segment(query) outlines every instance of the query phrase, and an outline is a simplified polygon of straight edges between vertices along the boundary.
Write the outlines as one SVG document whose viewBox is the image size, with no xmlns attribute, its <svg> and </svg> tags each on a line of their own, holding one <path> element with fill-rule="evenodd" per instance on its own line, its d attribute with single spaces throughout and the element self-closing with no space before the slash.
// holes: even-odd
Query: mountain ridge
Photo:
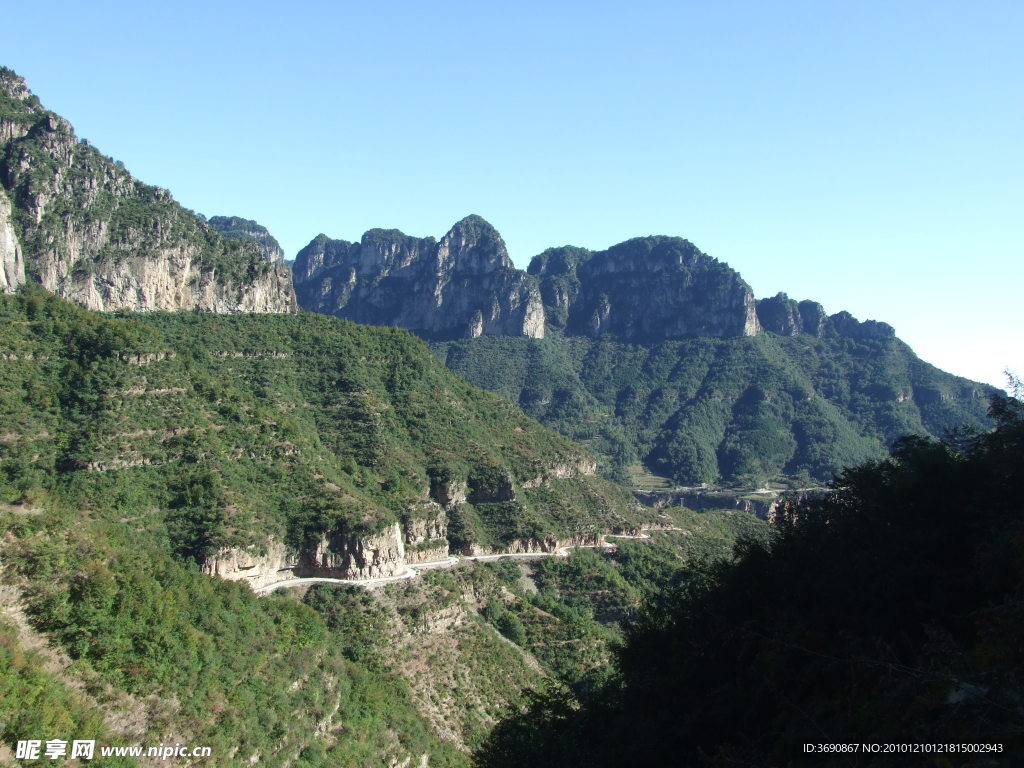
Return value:
<svg viewBox="0 0 1024 768">
<path fill-rule="evenodd" d="M 892 326 L 875 320 L 860 321 L 844 309 L 829 316 L 817 301 L 790 299 L 785 292 L 759 299 L 737 271 L 680 237 L 655 235 L 632 238 L 598 252 L 574 246 L 552 247 L 533 257 L 525 270 L 515 268 L 498 231 L 479 215 L 471 214 L 455 224 L 442 239 L 412 237 L 396 229 L 370 229 L 357 244 L 319 234 L 297 254 L 293 276 L 302 308 L 367 324 L 400 326 L 434 341 L 501 335 L 542 338 L 545 332 L 560 330 L 573 335 L 611 335 L 626 340 L 649 341 L 707 336 L 725 337 L 752 336 L 767 330 L 780 335 L 835 335 L 862 338 L 895 337 Z M 450 298 L 439 295 L 456 274 L 463 279 L 458 287 L 469 294 L 453 309 Z M 503 295 L 501 283 L 473 284 L 472 278 L 501 272 L 512 292 Z M 525 301 L 533 305 L 521 322 L 510 320 L 500 307 L 518 307 Z M 410 298 L 411 307 L 398 305 L 396 281 Z M 440 326 L 433 315 L 454 312 L 457 319 Z M 428 293 L 433 303 L 420 301 L 420 293 Z"/>
<path fill-rule="evenodd" d="M 827 481 L 844 467 L 879 457 L 902 434 L 941 435 L 964 425 L 983 430 L 987 423 L 985 404 L 993 388 L 942 372 L 919 359 L 886 322 L 857 319 L 845 310 L 829 315 L 817 301 L 795 301 L 783 293 L 759 300 L 739 273 L 682 238 L 661 236 L 636 237 L 599 252 L 567 245 L 535 255 L 526 271 L 512 268 L 502 245 L 475 253 L 472 239 L 445 261 L 435 256 L 442 248 L 431 238 L 417 240 L 395 230 L 371 230 L 357 245 L 319 235 L 295 260 L 296 291 L 303 308 L 367 323 L 405 327 L 429 341 L 442 361 L 475 384 L 502 394 L 539 421 L 584 444 L 603 458 L 603 471 L 620 482 L 630 482 L 628 468 L 638 463 L 683 485 L 724 483 L 755 487 L 771 481 L 798 486 Z M 473 321 L 472 311 L 498 319 L 518 294 L 501 294 L 502 285 L 486 276 L 501 272 L 506 284 L 527 292 L 535 307 L 530 326 Z M 407 282 L 392 282 L 400 272 L 404 280 L 445 287 L 457 284 L 462 292 L 457 302 L 433 290 L 403 304 Z M 496 244 L 501 236 L 478 216 L 457 223 L 446 239 L 467 223 Z M 388 260 L 379 256 L 381 241 L 416 245 L 393 246 Z"/>
<path fill-rule="evenodd" d="M 197 310 L 215 312 L 295 312 L 297 308 L 289 272 L 281 263 L 267 259 L 259 243 L 222 237 L 216 229 L 174 201 L 169 191 L 139 182 L 119 163 L 100 153 L 85 139 L 78 140 L 69 121 L 45 109 L 20 76 L 3 67 L 0 76 L 0 290 L 11 292 L 29 280 L 90 309 L 108 311 Z"/>
<path fill-rule="evenodd" d="M 470 215 L 455 224 L 439 241 L 431 237 L 416 238 L 394 230 L 373 229 L 366 232 L 357 244 L 320 235 L 298 253 L 292 270 L 301 307 L 366 324 L 403 327 L 429 339 L 473 337 L 488 333 L 539 338 L 544 334 L 543 310 L 537 281 L 514 267 L 498 232 L 479 216 Z"/>
</svg>

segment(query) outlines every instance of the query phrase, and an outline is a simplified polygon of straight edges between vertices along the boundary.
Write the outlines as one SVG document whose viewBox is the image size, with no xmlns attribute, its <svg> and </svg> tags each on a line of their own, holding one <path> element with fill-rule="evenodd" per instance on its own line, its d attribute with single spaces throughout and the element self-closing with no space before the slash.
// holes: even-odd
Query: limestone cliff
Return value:
<svg viewBox="0 0 1024 768">
<path fill-rule="evenodd" d="M 369 324 L 403 326 L 430 340 L 469 338 L 490 334 L 542 338 L 547 327 L 584 335 L 611 334 L 628 339 L 755 335 L 760 329 L 752 289 L 734 271 L 679 238 L 654 237 L 634 239 L 598 253 L 570 247 L 549 250 L 534 259 L 527 273 L 514 269 L 500 235 L 480 217 L 470 216 L 456 224 L 439 242 L 409 237 L 395 230 L 370 230 L 358 244 L 318 236 L 297 255 L 294 278 L 301 307 Z"/>
<path fill-rule="evenodd" d="M 0 71 L 0 248 L 4 259 L 5 291 L 12 288 L 11 272 L 18 274 L 17 255 L 19 246 L 26 276 L 53 292 L 96 310 L 173 310 L 190 309 L 215 312 L 294 312 L 296 304 L 288 270 L 281 263 L 267 261 L 259 243 L 224 238 L 196 215 L 177 204 L 167 191 L 138 182 L 119 164 L 101 154 L 86 141 L 77 139 L 69 122 L 42 107 L 21 78 L 5 68 Z"/>
<path fill-rule="evenodd" d="M 449 556 L 449 543 L 447 539 L 447 515 L 445 509 L 434 500 L 426 502 L 418 509 L 413 510 L 403 523 L 404 545 L 406 560 L 411 564 L 430 562 L 442 560 Z"/>
<path fill-rule="evenodd" d="M 575 547 L 596 548 L 604 547 L 604 534 L 599 532 L 594 534 L 583 534 L 561 538 L 551 537 L 540 538 L 532 537 L 515 539 L 503 546 L 497 547 L 488 547 L 473 543 L 466 546 L 464 553 L 471 556 L 482 556 L 502 554 L 529 554 L 533 553 L 554 554 L 562 554 Z"/>
<path fill-rule="evenodd" d="M 294 274 L 298 302 L 307 310 L 344 317 L 364 324 L 400 326 L 434 342 L 491 334 L 542 338 L 547 328 L 575 336 L 611 336 L 625 341 L 642 343 L 699 337 L 745 337 L 768 331 L 782 335 L 842 336 L 860 339 L 894 338 L 892 326 L 871 320 L 860 322 L 844 311 L 828 316 L 818 302 L 790 300 L 785 294 L 758 300 L 740 274 L 679 237 L 652 236 L 635 238 L 598 252 L 571 246 L 548 249 L 532 259 L 526 274 L 514 268 L 499 234 L 482 218 L 473 215 L 457 223 L 441 240 L 409 237 L 396 230 L 369 230 L 358 244 L 319 235 L 297 255 Z"/>
<path fill-rule="evenodd" d="M 369 230 L 357 244 L 318 236 L 298 254 L 293 271 L 298 301 L 304 309 L 333 315 L 366 324 L 402 326 L 430 339 L 474 338 L 486 333 L 541 338 L 544 332 L 544 312 L 537 281 L 513 267 L 501 236 L 482 217 L 470 216 L 457 223 L 441 240 L 410 237 L 396 230 Z"/>
<path fill-rule="evenodd" d="M 684 488 L 669 491 L 634 489 L 633 493 L 644 505 L 657 509 L 680 506 L 696 511 L 715 510 L 737 510 L 752 514 L 763 520 L 770 520 L 782 503 L 778 492 L 769 492 L 756 495 L 747 493 L 741 494 L 725 490 L 691 489 Z"/>
<path fill-rule="evenodd" d="M 882 339 L 895 337 L 895 330 L 889 324 L 871 320 L 860 322 L 849 313 L 844 311 L 828 316 L 819 303 L 807 300 L 798 302 L 790 298 L 783 292 L 773 297 L 759 300 L 756 305 L 758 318 L 763 329 L 784 336 L 794 336 L 798 334 L 806 334 L 818 337 L 841 336 L 859 339 Z"/>
<path fill-rule="evenodd" d="M 294 578 L 322 577 L 344 579 L 370 579 L 402 575 L 406 566 L 404 540 L 400 526 L 396 522 L 377 534 L 368 536 L 340 533 L 325 534 L 295 551 L 274 540 L 268 541 L 262 554 L 236 549 L 224 549 L 203 561 L 201 570 L 209 575 L 217 575 L 228 580 L 245 582 L 254 590 L 282 581 Z"/>
<path fill-rule="evenodd" d="M 685 239 L 671 237 L 646 237 L 633 239 L 596 253 L 573 247 L 550 249 L 532 260 L 528 272 L 540 279 L 549 322 L 573 334 L 594 336 L 611 334 L 623 339 L 639 341 L 698 336 L 730 337 L 755 335 L 760 330 L 753 293 L 737 272 L 700 251 Z"/>
<path fill-rule="evenodd" d="M 25 282 L 25 275 L 24 262 L 20 244 L 17 237 L 11 217 L 12 207 L 9 199 L 0 187 L 0 292 L 10 293 L 17 289 L 17 287 Z"/>
</svg>

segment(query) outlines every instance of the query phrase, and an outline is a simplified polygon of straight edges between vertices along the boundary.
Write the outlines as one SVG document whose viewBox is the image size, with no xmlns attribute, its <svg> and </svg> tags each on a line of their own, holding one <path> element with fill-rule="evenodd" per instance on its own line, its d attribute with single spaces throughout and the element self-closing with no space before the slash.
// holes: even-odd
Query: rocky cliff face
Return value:
<svg viewBox="0 0 1024 768">
<path fill-rule="evenodd" d="M 533 259 L 528 272 L 540 279 L 549 322 L 573 334 L 595 336 L 609 333 L 625 340 L 639 341 L 698 336 L 752 336 L 760 330 L 752 290 L 734 270 L 703 253 L 686 240 L 667 237 L 636 238 L 596 253 L 577 248 L 551 249 Z"/>
<path fill-rule="evenodd" d="M 449 556 L 449 543 L 447 539 L 447 514 L 443 507 L 433 501 L 428 501 L 403 522 L 403 533 L 406 561 L 411 564 L 430 562 L 442 560 Z"/>
<path fill-rule="evenodd" d="M 0 188 L 0 292 L 10 293 L 16 290 L 18 286 L 25 282 L 25 275 L 24 262 L 20 244 L 12 220 L 12 206 L 4 191 Z"/>
<path fill-rule="evenodd" d="M 483 556 L 503 554 L 560 554 L 576 547 L 597 548 L 604 546 L 604 534 L 582 534 L 563 538 L 537 538 L 533 537 L 514 539 L 505 546 L 499 547 L 487 547 L 474 543 L 469 544 L 465 549 L 465 554 L 472 556 Z"/>
<path fill-rule="evenodd" d="M 297 308 L 288 270 L 277 262 L 268 262 L 258 243 L 224 238 L 191 212 L 179 206 L 165 190 L 138 182 L 119 164 L 101 154 L 86 141 L 77 139 L 69 122 L 43 108 L 16 74 L 4 69 L 0 73 L 0 173 L 0 249 L 4 258 L 5 290 L 11 290 L 10 264 L 17 275 L 17 258 L 9 255 L 19 244 L 26 276 L 53 292 L 96 310 L 172 310 L 191 309 L 215 312 L 293 312 Z"/>
<path fill-rule="evenodd" d="M 781 503 L 778 494 L 765 494 L 759 497 L 747 495 L 743 496 L 727 491 L 699 489 L 684 489 L 669 491 L 649 491 L 634 489 L 633 493 L 642 503 L 655 509 L 662 509 L 666 507 L 681 506 L 697 511 L 718 509 L 725 510 L 737 510 L 752 514 L 763 520 L 770 520 Z"/>
<path fill-rule="evenodd" d="M 235 549 L 224 549 L 202 562 L 203 573 L 234 581 L 243 581 L 254 589 L 259 589 L 287 579 L 317 577 L 345 579 L 370 579 L 402 575 L 406 566 L 404 537 L 397 522 L 376 535 L 364 536 L 341 533 L 326 534 L 296 551 L 290 550 L 276 540 L 267 541 L 265 554 L 253 553 Z"/>
<path fill-rule="evenodd" d="M 532 259 L 526 274 L 513 267 L 500 236 L 486 221 L 471 215 L 454 226 L 440 242 L 407 236 L 396 230 L 371 230 L 356 244 L 319 235 L 297 255 L 294 276 L 299 303 L 304 309 L 344 317 L 364 324 L 400 326 L 435 342 L 491 334 L 542 338 L 547 327 L 569 335 L 608 336 L 639 343 L 699 337 L 744 337 L 768 331 L 782 335 L 844 336 L 861 339 L 894 337 L 891 326 L 873 321 L 859 322 L 845 311 L 829 316 L 818 302 L 791 300 L 784 294 L 758 301 L 739 273 L 680 238 L 657 236 L 635 238 L 599 252 L 571 246 L 550 249 Z"/>
<path fill-rule="evenodd" d="M 534 259 L 527 274 L 514 268 L 499 234 L 484 220 L 471 215 L 454 226 L 439 242 L 409 237 L 395 230 L 370 230 L 357 245 L 319 235 L 296 257 L 294 277 L 301 307 L 369 324 L 403 326 L 431 340 L 471 338 L 486 334 L 543 337 L 546 326 L 584 335 L 612 334 L 627 339 L 654 339 L 699 336 L 739 336 L 756 334 L 760 329 L 753 293 L 737 273 L 678 238 L 655 237 L 635 239 L 598 253 L 571 247 L 550 250 Z"/>
<path fill-rule="evenodd" d="M 485 333 L 540 338 L 544 332 L 544 313 L 537 281 L 513 267 L 501 236 L 480 217 L 470 216 L 459 222 L 440 240 L 409 237 L 396 230 L 369 230 L 358 243 L 332 240 L 321 234 L 298 254 L 294 268 L 294 280 L 300 305 L 305 309 L 333 315 L 366 324 L 402 326 L 430 339 L 474 338 Z"/>
<path fill-rule="evenodd" d="M 786 336 L 794 336 L 798 334 L 807 334 L 818 337 L 843 336 L 858 339 L 882 339 L 895 337 L 895 330 L 888 324 L 871 320 L 861 322 L 845 311 L 828 316 L 819 303 L 807 300 L 798 302 L 789 298 L 785 293 L 779 293 L 774 297 L 758 300 L 756 306 L 758 318 L 764 330 Z"/>
</svg>

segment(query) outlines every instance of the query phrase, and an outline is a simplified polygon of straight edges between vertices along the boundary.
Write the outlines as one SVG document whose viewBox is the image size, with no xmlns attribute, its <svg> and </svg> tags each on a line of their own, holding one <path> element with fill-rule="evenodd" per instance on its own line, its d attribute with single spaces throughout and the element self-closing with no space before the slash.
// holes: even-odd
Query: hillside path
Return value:
<svg viewBox="0 0 1024 768">
<path fill-rule="evenodd" d="M 564 546 L 550 552 L 503 553 L 483 555 L 450 556 L 442 560 L 408 564 L 404 573 L 396 576 L 366 579 L 345 579 L 325 577 L 311 577 L 287 579 L 253 589 L 257 595 L 265 595 L 282 588 L 318 583 L 340 584 L 358 586 L 369 589 L 383 585 L 418 577 L 421 571 L 452 567 L 464 561 L 491 561 L 508 558 L 529 559 L 538 559 L 546 557 L 569 557 L 569 549 L 586 548 L 596 549 L 613 547 L 616 545 L 603 540 L 600 544 Z M 642 528 L 640 535 L 603 534 L 603 538 L 640 539 L 647 539 L 651 536 L 643 531 L 681 530 L 677 528 Z"/>
</svg>

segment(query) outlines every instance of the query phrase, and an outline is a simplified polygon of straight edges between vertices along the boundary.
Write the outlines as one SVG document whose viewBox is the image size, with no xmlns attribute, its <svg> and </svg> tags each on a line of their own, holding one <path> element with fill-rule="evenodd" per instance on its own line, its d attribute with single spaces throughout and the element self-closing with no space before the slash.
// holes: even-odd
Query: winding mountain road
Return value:
<svg viewBox="0 0 1024 768">
<path fill-rule="evenodd" d="M 308 584 L 323 583 L 351 585 L 369 588 L 419 577 L 421 571 L 452 567 L 464 561 L 491 561 L 508 558 L 533 559 L 548 557 L 568 557 L 571 549 L 584 548 L 596 549 L 613 547 L 615 545 L 607 541 L 603 541 L 599 544 L 591 545 L 573 545 L 560 547 L 550 552 L 503 553 L 484 555 L 451 556 L 441 560 L 406 565 L 407 570 L 402 575 L 367 579 L 346 579 L 323 577 L 291 578 L 253 589 L 255 593 L 262 596 L 283 588 Z M 682 530 L 674 528 L 642 528 L 640 535 L 604 534 L 602 538 L 647 539 L 651 536 L 643 531 Z"/>
</svg>

